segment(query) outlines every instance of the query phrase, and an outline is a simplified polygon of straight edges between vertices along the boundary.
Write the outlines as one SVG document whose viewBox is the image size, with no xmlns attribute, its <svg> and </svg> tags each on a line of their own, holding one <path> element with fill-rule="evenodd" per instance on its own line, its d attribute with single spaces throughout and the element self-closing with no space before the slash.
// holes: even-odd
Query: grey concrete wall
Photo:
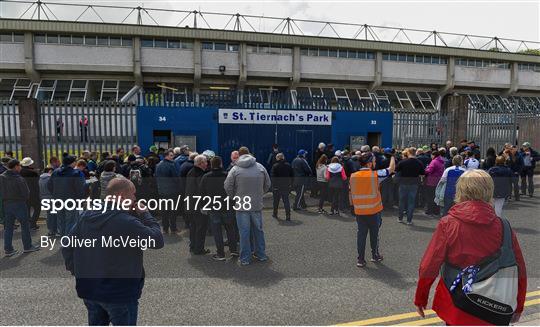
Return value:
<svg viewBox="0 0 540 327">
<path fill-rule="evenodd" d="M 117 71 L 121 72 L 133 70 L 133 51 L 131 47 L 114 47 L 92 46 L 66 45 L 40 44 L 35 44 L 35 63 L 37 69 L 52 69 L 56 70 L 60 69 L 67 70 L 94 70 Z"/>
<path fill-rule="evenodd" d="M 493 87 L 508 88 L 510 85 L 510 70 L 506 69 L 486 68 L 477 68 L 457 66 L 455 68 L 455 81 L 456 85 L 462 86 L 485 87 Z"/>
<path fill-rule="evenodd" d="M 248 76 L 258 76 L 260 77 L 265 76 L 288 77 L 292 77 L 292 62 L 293 60 L 292 55 L 259 54 L 254 53 L 248 53 L 247 60 Z"/>
<path fill-rule="evenodd" d="M 445 65 L 420 64 L 403 62 L 383 61 L 383 82 L 409 83 L 422 84 L 433 84 L 442 85 L 446 83 L 447 67 Z"/>
<path fill-rule="evenodd" d="M 24 63 L 24 43 L 0 43 L 0 64 L 12 63 L 10 64 L 17 63 Z"/>
<path fill-rule="evenodd" d="M 225 66 L 226 68 L 225 75 L 239 75 L 239 60 L 237 52 L 213 51 L 208 51 L 202 50 L 202 66 L 203 74 L 220 74 L 219 70 L 219 66 Z"/>
<path fill-rule="evenodd" d="M 540 90 L 540 72 L 528 71 L 519 71 L 518 74 L 519 88 L 534 89 Z"/>
<path fill-rule="evenodd" d="M 335 58 L 319 57 L 301 56 L 301 70 L 302 78 L 319 79 L 329 78 L 328 79 L 368 81 L 373 80 L 374 76 L 374 60 L 363 60 L 355 59 Z"/>
<path fill-rule="evenodd" d="M 143 72 L 175 73 L 186 73 L 193 74 L 193 50 L 172 49 L 150 48 L 141 48 L 141 63 Z"/>
</svg>

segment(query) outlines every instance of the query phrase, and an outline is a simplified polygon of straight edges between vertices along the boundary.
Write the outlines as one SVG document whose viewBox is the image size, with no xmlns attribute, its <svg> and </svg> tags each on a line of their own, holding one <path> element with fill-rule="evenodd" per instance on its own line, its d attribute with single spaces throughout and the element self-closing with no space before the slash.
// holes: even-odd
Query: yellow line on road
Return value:
<svg viewBox="0 0 540 327">
<path fill-rule="evenodd" d="M 526 294 L 527 299 L 528 297 L 532 297 L 535 296 L 540 295 L 540 290 L 538 291 L 533 291 Z"/>
<path fill-rule="evenodd" d="M 418 317 L 417 312 L 411 312 L 409 313 L 405 313 L 381 317 L 339 324 L 336 326 L 356 326 L 375 325 Z M 440 322 L 442 321 L 439 318 L 436 317 L 432 318 L 424 319 L 403 323 L 397 325 L 427 325 Z M 524 307 L 540 304 L 540 298 L 526 301 L 525 300 Z M 528 298 L 540 295 L 540 291 L 533 291 L 526 294 L 527 299 Z M 425 310 L 425 317 L 430 316 L 436 313 L 432 310 Z"/>
<path fill-rule="evenodd" d="M 440 318 L 436 317 L 434 318 L 422 319 L 420 320 L 412 321 L 399 324 L 396 325 L 401 326 L 413 326 L 428 325 L 432 325 L 443 321 Z"/>
<path fill-rule="evenodd" d="M 436 317 L 435 318 L 423 319 L 402 323 L 396 325 L 409 326 L 431 325 L 432 325 L 443 321 L 440 318 Z M 539 298 L 531 300 L 525 301 L 524 306 L 526 307 L 540 304 L 540 298 Z"/>
<path fill-rule="evenodd" d="M 337 326 L 353 326 L 372 325 L 379 324 L 385 322 L 401 320 L 418 317 L 418 312 L 412 312 L 410 313 L 405 313 L 382 317 L 358 321 L 347 323 L 340 324 Z M 434 310 L 426 310 L 425 313 L 426 316 L 435 314 Z"/>
</svg>

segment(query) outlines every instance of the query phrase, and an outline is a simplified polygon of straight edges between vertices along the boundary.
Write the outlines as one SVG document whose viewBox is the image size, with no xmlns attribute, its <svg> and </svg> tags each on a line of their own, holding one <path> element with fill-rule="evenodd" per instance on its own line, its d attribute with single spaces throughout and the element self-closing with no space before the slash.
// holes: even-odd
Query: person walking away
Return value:
<svg viewBox="0 0 540 327">
<path fill-rule="evenodd" d="M 88 140 L 88 126 L 89 124 L 88 117 L 84 116 L 80 119 L 79 123 L 80 131 L 80 141 L 83 142 L 87 142 Z"/>
<path fill-rule="evenodd" d="M 300 149 L 296 158 L 292 162 L 292 166 L 294 173 L 294 186 L 296 195 L 293 207 L 295 211 L 307 208 L 307 205 L 305 201 L 304 194 L 307 185 L 309 181 L 309 176 L 311 176 L 311 169 L 308 164 L 306 159 L 307 151 Z"/>
<path fill-rule="evenodd" d="M 540 154 L 536 151 L 532 149 L 529 142 L 524 142 L 522 148 L 520 152 L 523 159 L 523 166 L 521 174 L 521 194 L 525 196 L 527 190 L 530 197 L 533 197 L 534 191 L 534 185 L 533 176 L 537 161 L 540 161 Z"/>
<path fill-rule="evenodd" d="M 479 169 L 480 165 L 480 162 L 474 157 L 474 153 L 467 147 L 465 152 L 465 156 L 464 165 L 465 169 L 468 170 Z"/>
<path fill-rule="evenodd" d="M 79 171 L 75 169 L 76 160 L 75 156 L 67 155 L 63 157 L 63 163 L 61 167 L 53 171 L 52 175 L 48 182 L 47 186 L 53 197 L 51 198 L 65 201 L 69 199 L 74 200 L 85 198 L 85 180 L 83 176 Z M 79 212 L 76 210 L 70 210 L 63 208 L 57 212 L 58 229 L 61 236 L 67 235 L 79 219 Z"/>
<path fill-rule="evenodd" d="M 221 157 L 216 156 L 211 159 L 211 170 L 203 175 L 200 181 L 200 196 L 210 196 L 214 201 L 209 213 L 210 224 L 216 247 L 217 253 L 212 258 L 218 261 L 222 261 L 226 260 L 222 230 L 222 226 L 224 227 L 227 235 L 229 252 L 231 256 L 238 257 L 236 233 L 234 226 L 236 222 L 234 218 L 234 211 L 229 207 L 230 201 L 224 189 L 224 184 L 227 174 L 224 170 Z"/>
<path fill-rule="evenodd" d="M 512 185 L 513 172 L 510 168 L 506 166 L 506 158 L 503 156 L 497 156 L 496 159 L 496 164 L 488 170 L 489 175 L 493 178 L 494 188 L 493 200 L 493 204 L 495 212 L 498 217 L 502 217 L 502 213 L 503 207 L 507 198 L 511 195 Z"/>
<path fill-rule="evenodd" d="M 199 155 L 197 152 L 191 152 L 187 160 L 180 166 L 179 175 L 179 186 L 180 198 L 184 198 L 185 194 L 186 184 L 186 177 L 189 172 L 194 166 L 194 161 L 195 157 Z M 190 228 L 190 221 L 188 216 L 185 211 L 185 204 L 183 201 L 180 206 L 180 213 L 183 217 L 185 228 Z"/>
<path fill-rule="evenodd" d="M 507 166 L 512 170 L 513 174 L 512 181 L 512 185 L 514 196 L 514 201 L 520 201 L 520 196 L 519 183 L 520 175 L 522 171 L 524 163 L 520 152 L 518 152 L 518 148 L 514 145 L 509 149 L 507 162 Z"/>
<path fill-rule="evenodd" d="M 152 190 L 151 189 L 152 172 L 150 168 L 145 164 L 145 159 L 142 157 L 137 157 L 133 154 L 129 156 L 134 158 L 136 160 L 130 161 L 130 165 L 127 169 L 127 178 L 132 181 L 136 188 L 136 195 L 138 199 L 151 199 Z"/>
<path fill-rule="evenodd" d="M 174 201 L 177 199 L 179 192 L 177 171 L 173 160 L 174 156 L 174 150 L 170 149 L 164 152 L 164 158 L 156 167 L 155 176 L 157 184 L 159 197 L 163 199 L 166 199 Z M 176 221 L 176 214 L 173 208 L 161 208 L 160 213 L 162 220 L 163 233 L 169 233 L 169 228 L 172 233 L 178 232 Z"/>
<path fill-rule="evenodd" d="M 56 122 L 55 123 L 56 129 L 56 133 L 57 139 L 56 137 L 57 143 L 61 142 L 61 138 L 63 134 L 63 130 L 64 124 L 61 118 L 57 118 Z"/>
<path fill-rule="evenodd" d="M 21 228 L 21 235 L 23 246 L 23 253 L 28 253 L 37 251 L 41 248 L 33 246 L 30 233 L 28 209 L 27 205 L 30 191 L 25 180 L 20 174 L 22 168 L 19 161 L 15 159 L 11 159 L 7 165 L 7 170 L 0 175 L 0 197 L 2 200 L 4 219 L 4 252 L 6 257 L 10 257 L 18 253 L 12 244 L 15 220 L 19 221 Z"/>
<path fill-rule="evenodd" d="M 224 183 L 225 190 L 230 197 L 238 197 L 241 201 L 241 207 L 236 212 L 237 223 L 240 235 L 240 265 L 244 266 L 250 264 L 253 251 L 256 258 L 260 261 L 268 261 L 265 248 L 265 241 L 262 220 L 263 196 L 270 188 L 271 185 L 270 178 L 264 166 L 257 162 L 255 158 L 250 154 L 248 147 L 240 147 L 239 152 L 240 156 L 236 164 L 229 173 Z M 254 239 L 254 249 L 252 249 L 250 237 L 253 233 Z"/>
<path fill-rule="evenodd" d="M 424 318 L 431 286 L 438 276 L 440 276 L 435 292 L 432 306 L 437 315 L 448 325 L 501 325 L 507 323 L 491 321 L 498 315 L 496 307 L 486 308 L 475 304 L 475 312 L 455 306 L 469 300 L 466 292 L 472 289 L 471 297 L 490 303 L 496 298 L 501 302 L 505 297 L 514 304 L 511 306 L 497 302 L 497 307 L 507 309 L 506 316 L 510 318 L 509 312 L 513 312 L 512 321 L 517 322 L 523 310 L 527 285 L 527 275 L 524 259 L 516 235 L 511 229 L 507 221 L 498 218 L 490 202 L 494 191 L 493 179 L 484 170 L 471 170 L 466 172 L 459 178 L 456 189 L 456 203 L 440 221 L 423 256 L 419 269 L 419 278 L 414 301 L 418 314 Z M 514 270 L 517 264 L 517 272 L 510 277 L 481 279 L 484 271 L 475 272 L 481 263 L 498 251 L 501 251 L 500 261 L 514 261 L 507 268 Z M 478 280 L 486 284 L 504 282 L 504 287 L 492 285 L 490 299 L 476 293 L 482 292 L 482 287 L 476 288 Z M 456 269 L 465 273 L 460 283 L 456 278 Z M 465 298 L 461 301 L 454 299 L 461 294 Z M 456 282 L 458 287 L 451 287 Z M 507 297 L 513 294 L 516 298 Z M 497 273 L 503 273 L 500 269 Z M 489 273 L 489 269 L 484 270 Z"/>
<path fill-rule="evenodd" d="M 318 213 L 321 214 L 326 213 L 323 207 L 325 202 L 328 197 L 328 181 L 326 180 L 327 164 L 328 159 L 324 153 L 319 158 L 319 159 L 316 163 L 315 168 L 316 166 L 317 183 L 319 192 L 319 196 Z"/>
<path fill-rule="evenodd" d="M 322 142 L 320 143 L 319 143 L 317 148 L 314 153 L 313 163 L 313 167 L 315 167 L 316 168 L 320 158 L 323 155 L 325 155 L 325 149 L 326 145 Z M 318 188 L 319 184 L 317 181 L 317 177 L 315 175 L 315 183 L 312 185 L 311 192 L 310 196 L 314 198 L 319 196 L 322 191 Z M 328 161 L 323 164 L 328 164 Z"/>
<path fill-rule="evenodd" d="M 380 190 L 382 198 L 383 206 L 386 209 L 391 209 L 394 204 L 394 184 L 391 178 L 384 178 L 380 184 Z M 385 148 L 383 151 L 384 160 L 382 160 L 378 168 L 381 169 L 389 168 L 390 161 L 393 156 L 393 150 L 390 148 Z"/>
<path fill-rule="evenodd" d="M 100 199 L 103 200 L 106 198 L 107 194 L 107 188 L 108 184 L 112 179 L 117 178 L 124 178 L 124 176 L 115 172 L 116 164 L 113 160 L 107 160 L 103 166 L 103 172 L 101 173 L 99 181 L 100 185 Z"/>
<path fill-rule="evenodd" d="M 489 147 L 486 152 L 486 156 L 482 164 L 482 169 L 486 171 L 488 171 L 491 167 L 495 166 L 496 156 L 496 152 L 494 148 L 493 147 Z"/>
<path fill-rule="evenodd" d="M 404 212 L 407 216 L 407 225 L 412 225 L 413 214 L 415 207 L 416 196 L 418 191 L 418 187 L 420 183 L 420 175 L 424 175 L 425 173 L 424 165 L 415 156 L 415 149 L 410 147 L 407 151 L 408 157 L 400 161 L 395 170 L 400 174 L 399 181 L 399 207 L 398 222 L 402 224 Z"/>
<path fill-rule="evenodd" d="M 39 189 L 40 193 L 39 197 L 42 202 L 45 199 L 51 199 L 52 195 L 47 186 L 53 171 L 52 167 L 46 167 L 43 172 L 39 177 Z M 47 227 L 48 231 L 47 236 L 53 238 L 58 236 L 59 234 L 56 214 L 51 213 L 51 210 L 47 210 L 46 219 Z"/>
<path fill-rule="evenodd" d="M 331 208 L 330 215 L 339 215 L 340 195 L 342 191 L 344 182 L 346 181 L 347 177 L 344 170 L 342 165 L 339 162 L 339 158 L 334 156 L 331 161 L 326 171 L 325 178 L 328 182 L 328 196 L 331 200 Z"/>
<path fill-rule="evenodd" d="M 32 166 L 35 162 L 29 157 L 25 157 L 21 162 L 22 167 L 20 173 L 25 180 L 29 188 L 30 193 L 27 205 L 29 212 L 29 219 L 30 229 L 35 231 L 40 228 L 37 224 L 41 210 L 41 205 L 39 199 L 39 175 L 36 171 Z"/>
<path fill-rule="evenodd" d="M 383 258 L 379 251 L 379 232 L 382 222 L 381 213 L 383 209 L 381 195 L 379 189 L 379 184 L 393 173 L 395 169 L 395 159 L 392 155 L 388 168 L 377 170 L 373 170 L 375 165 L 375 161 L 371 153 L 367 152 L 360 156 L 361 169 L 350 176 L 350 195 L 353 206 L 353 211 L 356 218 L 357 226 L 357 249 L 358 253 L 357 262 L 357 267 L 361 268 L 366 265 L 365 256 L 365 249 L 368 232 L 370 236 L 370 243 L 372 255 L 371 262 L 381 262 Z"/>
<path fill-rule="evenodd" d="M 210 253 L 210 250 L 205 248 L 205 239 L 208 228 L 208 216 L 201 213 L 203 201 L 199 202 L 199 206 L 197 206 L 196 196 L 201 196 L 200 187 L 200 183 L 203 176 L 206 172 L 207 166 L 207 157 L 204 155 L 197 155 L 194 160 L 194 167 L 187 173 L 185 180 L 186 185 L 185 192 L 185 196 L 188 200 L 186 206 L 185 211 L 190 223 L 190 252 L 196 255 L 204 255 Z"/>
<path fill-rule="evenodd" d="M 278 144 L 273 144 L 272 146 L 272 150 L 268 155 L 266 163 L 269 170 L 270 170 L 277 161 L 276 157 L 278 153 L 280 153 Z"/>
<path fill-rule="evenodd" d="M 133 240 L 138 239 L 147 241 L 147 245 L 142 245 L 135 247 L 130 245 L 117 247 L 113 249 L 103 246 L 102 242 L 96 242 L 96 246 L 88 247 L 62 247 L 62 253 L 66 268 L 75 277 L 77 296 L 83 300 L 88 312 L 88 325 L 137 325 L 139 300 L 143 289 L 145 274 L 143 263 L 143 253 L 146 248 L 159 249 L 164 246 L 163 236 L 158 223 L 145 208 L 141 208 L 136 204 L 135 187 L 132 182 L 124 178 L 114 178 L 107 186 L 107 195 L 114 196 L 119 203 L 132 203 L 132 208 L 128 210 L 111 209 L 104 211 L 96 211 L 88 210 L 83 212 L 80 221 L 71 232 L 69 236 L 79 239 L 104 239 L 111 240 L 129 239 Z"/>
<path fill-rule="evenodd" d="M 291 217 L 289 195 L 291 189 L 294 176 L 293 170 L 290 164 L 286 161 L 283 153 L 278 153 L 276 156 L 276 162 L 271 169 L 271 180 L 273 196 L 273 212 L 272 217 L 278 220 L 278 209 L 280 200 L 282 200 L 284 205 L 286 216 L 286 221 L 290 221 Z"/>
<path fill-rule="evenodd" d="M 432 160 L 425 170 L 426 179 L 425 182 L 425 192 L 427 205 L 427 209 L 425 213 L 428 215 L 434 215 L 438 216 L 440 212 L 439 206 L 435 204 L 434 200 L 435 198 L 435 190 L 445 170 L 444 161 L 438 150 L 434 150 L 436 151 L 432 151 Z"/>
<path fill-rule="evenodd" d="M 460 155 L 455 155 L 452 160 L 453 166 L 446 168 L 441 177 L 441 182 L 446 182 L 446 186 L 444 192 L 444 205 L 442 213 L 442 216 L 446 216 L 449 210 L 454 203 L 454 199 L 455 195 L 457 182 L 459 178 L 466 170 L 462 167 L 463 159 Z"/>
</svg>

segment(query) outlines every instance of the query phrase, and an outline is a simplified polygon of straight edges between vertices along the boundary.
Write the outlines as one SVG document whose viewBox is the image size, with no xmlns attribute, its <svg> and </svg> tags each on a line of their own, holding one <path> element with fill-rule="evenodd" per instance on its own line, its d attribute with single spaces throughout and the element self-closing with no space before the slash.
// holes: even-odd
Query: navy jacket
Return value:
<svg viewBox="0 0 540 327">
<path fill-rule="evenodd" d="M 185 194 L 186 184 L 186 177 L 189 172 L 194 166 L 194 162 L 195 161 L 187 159 L 180 167 L 179 174 L 180 180 L 179 184 L 180 186 L 180 190 L 181 194 Z"/>
<path fill-rule="evenodd" d="M 494 183 L 494 198 L 505 198 L 511 195 L 513 173 L 511 169 L 506 166 L 497 165 L 490 168 L 488 172 L 493 179 Z"/>
<path fill-rule="evenodd" d="M 311 176 L 312 171 L 306 159 L 302 157 L 296 157 L 292 162 L 291 166 L 292 166 L 294 174 L 294 185 L 296 186 L 300 185 L 305 184 L 309 181 L 307 177 Z"/>
<path fill-rule="evenodd" d="M 70 166 L 62 166 L 54 170 L 47 184 L 47 186 L 52 195 L 52 199 L 81 199 L 86 197 L 85 186 L 85 180 L 84 176 L 80 171 L 75 169 Z"/>
<path fill-rule="evenodd" d="M 164 159 L 156 167 L 155 175 L 157 183 L 158 188 L 158 192 L 160 195 L 171 196 L 175 196 L 179 194 L 178 180 L 178 176 L 174 161 Z"/>
<path fill-rule="evenodd" d="M 159 223 L 147 212 L 141 218 L 136 217 L 125 211 L 109 210 L 104 213 L 100 211 L 86 211 L 81 214 L 81 219 L 74 227 L 69 236 L 81 239 L 97 239 L 94 247 L 62 247 L 62 252 L 67 270 L 75 276 L 77 293 L 80 298 L 97 301 L 116 303 L 130 302 L 140 298 L 144 283 L 143 250 L 139 247 L 133 247 L 120 245 L 119 247 L 103 247 L 102 238 L 120 239 L 120 237 L 135 239 L 153 240 L 155 244 L 148 243 L 149 248 L 159 249 L 165 246 Z"/>
<path fill-rule="evenodd" d="M 189 158 L 189 156 L 185 154 L 180 154 L 179 156 L 174 159 L 175 166 L 177 171 L 178 175 L 180 175 L 180 169 L 183 163 L 187 161 Z"/>
</svg>

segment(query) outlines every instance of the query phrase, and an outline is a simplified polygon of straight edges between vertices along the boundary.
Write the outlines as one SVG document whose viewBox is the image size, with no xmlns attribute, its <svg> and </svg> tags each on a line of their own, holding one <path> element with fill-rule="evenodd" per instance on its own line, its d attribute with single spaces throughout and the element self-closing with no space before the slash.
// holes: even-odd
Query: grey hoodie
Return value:
<svg viewBox="0 0 540 327">
<path fill-rule="evenodd" d="M 49 180 L 51 176 L 50 174 L 46 173 L 42 173 L 39 178 L 40 199 L 48 199 L 52 198 L 52 195 L 50 191 L 47 186 Z"/>
<path fill-rule="evenodd" d="M 102 200 L 106 198 L 107 192 L 107 188 L 108 184 L 112 179 L 116 177 L 121 178 L 125 178 L 123 175 L 112 172 L 105 171 L 101 173 L 99 181 L 100 183 L 100 197 Z"/>
<path fill-rule="evenodd" d="M 234 167 L 230 170 L 224 183 L 224 188 L 228 195 L 233 197 L 236 196 L 240 197 L 241 204 L 243 204 L 238 211 L 261 211 L 263 207 L 263 196 L 269 189 L 271 184 L 269 176 L 264 166 L 256 162 L 256 159 L 252 156 L 248 154 L 239 157 Z M 246 208 L 244 197 L 250 197 L 251 208 Z M 231 205 L 236 204 L 237 200 L 233 199 Z"/>
</svg>

